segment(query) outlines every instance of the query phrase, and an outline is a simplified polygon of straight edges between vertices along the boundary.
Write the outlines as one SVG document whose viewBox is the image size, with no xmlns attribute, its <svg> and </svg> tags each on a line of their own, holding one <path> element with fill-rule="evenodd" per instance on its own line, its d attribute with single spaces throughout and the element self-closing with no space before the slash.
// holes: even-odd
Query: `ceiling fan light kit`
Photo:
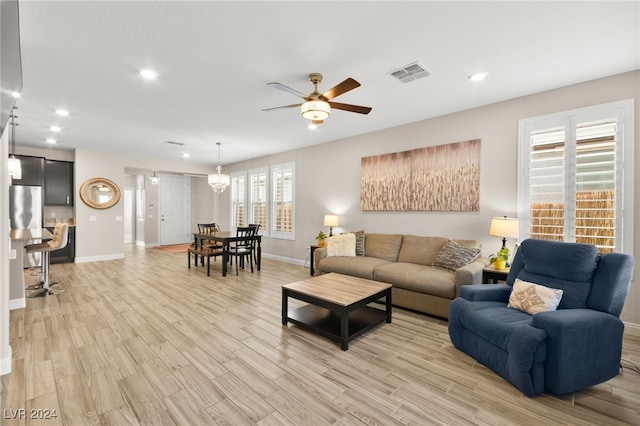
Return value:
<svg viewBox="0 0 640 426">
<path fill-rule="evenodd" d="M 303 118 L 310 120 L 313 125 L 317 125 L 322 124 L 325 119 L 329 118 L 332 108 L 352 112 L 363 114 L 368 114 L 373 108 L 342 103 L 330 102 L 333 98 L 359 87 L 360 83 L 349 77 L 337 85 L 322 94 L 318 90 L 318 84 L 322 82 L 323 76 L 319 73 L 310 73 L 309 80 L 314 86 L 314 91 L 307 96 L 296 90 L 277 82 L 267 84 L 305 100 L 303 103 L 265 109 L 262 111 L 268 111 L 272 110 L 296 107 L 300 107 Z"/>
<path fill-rule="evenodd" d="M 301 110 L 302 116 L 306 119 L 314 121 L 322 121 L 326 119 L 330 116 L 330 106 L 328 102 L 321 101 L 307 101 L 301 105 Z"/>
</svg>

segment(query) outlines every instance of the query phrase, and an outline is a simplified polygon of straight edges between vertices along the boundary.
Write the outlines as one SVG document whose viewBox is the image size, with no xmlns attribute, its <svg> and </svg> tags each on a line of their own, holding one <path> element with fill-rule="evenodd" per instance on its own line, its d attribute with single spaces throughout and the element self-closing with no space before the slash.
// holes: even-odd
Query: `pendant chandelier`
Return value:
<svg viewBox="0 0 640 426">
<path fill-rule="evenodd" d="M 12 111 L 10 116 L 11 120 L 11 134 L 12 154 L 8 160 L 8 168 L 9 174 L 12 179 L 22 179 L 21 163 L 19 159 L 15 157 L 15 127 L 16 125 L 14 121 L 16 117 L 13 111 Z M 13 110 L 18 109 L 14 107 Z"/>
<path fill-rule="evenodd" d="M 217 141 L 218 151 L 218 164 L 216 168 L 216 173 L 208 175 L 208 184 L 212 187 L 213 191 L 220 193 L 224 191 L 230 184 L 230 176 L 227 174 L 222 174 L 222 167 L 220 163 L 220 149 L 221 143 Z"/>
</svg>

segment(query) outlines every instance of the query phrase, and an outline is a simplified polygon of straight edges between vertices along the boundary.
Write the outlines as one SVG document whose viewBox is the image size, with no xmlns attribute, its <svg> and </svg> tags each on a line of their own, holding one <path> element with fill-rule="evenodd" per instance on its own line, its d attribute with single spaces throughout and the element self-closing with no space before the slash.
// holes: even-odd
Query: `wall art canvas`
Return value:
<svg viewBox="0 0 640 426">
<path fill-rule="evenodd" d="M 480 150 L 481 140 L 477 139 L 462 142 L 433 146 L 400 152 L 365 157 L 361 158 L 361 186 L 360 203 L 362 211 L 462 211 L 466 212 L 479 211 Z"/>
</svg>

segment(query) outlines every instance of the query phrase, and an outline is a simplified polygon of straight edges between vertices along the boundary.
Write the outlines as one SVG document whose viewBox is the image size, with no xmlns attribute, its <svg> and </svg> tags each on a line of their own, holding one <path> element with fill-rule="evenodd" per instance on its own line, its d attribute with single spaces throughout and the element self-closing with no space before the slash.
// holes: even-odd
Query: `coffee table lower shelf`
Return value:
<svg viewBox="0 0 640 426">
<path fill-rule="evenodd" d="M 299 326 L 307 329 L 341 344 L 341 349 L 348 350 L 348 342 L 387 320 L 387 314 L 384 310 L 366 306 L 348 313 L 348 329 L 346 337 L 343 339 L 341 333 L 341 316 L 337 313 L 326 308 L 310 304 L 299 308 L 289 310 L 287 320 Z"/>
</svg>

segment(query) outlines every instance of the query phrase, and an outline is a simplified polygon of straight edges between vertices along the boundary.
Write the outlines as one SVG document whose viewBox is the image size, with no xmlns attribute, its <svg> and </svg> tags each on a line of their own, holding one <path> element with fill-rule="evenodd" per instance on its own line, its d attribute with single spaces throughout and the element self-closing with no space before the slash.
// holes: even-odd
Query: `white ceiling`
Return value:
<svg viewBox="0 0 640 426">
<path fill-rule="evenodd" d="M 640 2 L 589 1 L 585 2 L 332 2 L 320 1 L 290 2 L 136 1 L 122 2 L 21 0 L 20 15 L 24 88 L 18 103 L 17 145 L 45 147 L 50 125 L 60 125 L 57 149 L 83 148 L 176 160 L 184 150 L 192 156 L 187 162 L 215 165 L 217 160 L 216 142 L 222 142 L 222 164 L 230 163 L 348 137 L 640 68 Z M 350 76 L 363 84 L 335 101 L 374 107 L 368 116 L 336 110 L 317 130 L 310 130 L 297 108 L 263 112 L 264 108 L 298 103 L 298 98 L 266 85 L 276 81 L 307 94 L 313 90 L 307 76 L 311 71 L 324 73 L 321 93 Z M 404 85 L 389 76 L 387 72 L 420 60 L 434 75 Z M 154 68 L 160 75 L 156 81 L 146 81 L 137 74 L 141 68 Z M 467 77 L 478 70 L 490 73 L 485 81 L 473 84 Z M 71 111 L 70 117 L 60 118 L 53 113 L 58 107 Z M 184 143 L 184 148 L 165 144 L 166 140 Z"/>
</svg>

